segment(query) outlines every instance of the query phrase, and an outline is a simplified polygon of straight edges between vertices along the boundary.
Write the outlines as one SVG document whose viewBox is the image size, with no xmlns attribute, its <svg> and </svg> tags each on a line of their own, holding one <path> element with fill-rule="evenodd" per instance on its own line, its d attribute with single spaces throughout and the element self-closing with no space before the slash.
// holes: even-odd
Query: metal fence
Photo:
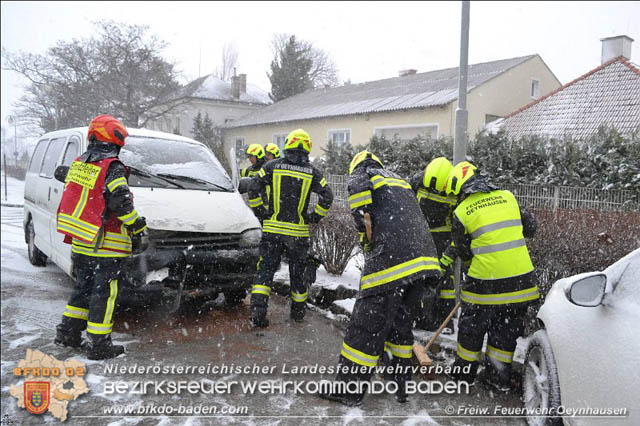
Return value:
<svg viewBox="0 0 640 426">
<path fill-rule="evenodd" d="M 500 186 L 514 193 L 519 202 L 528 207 L 550 209 L 583 209 L 640 211 L 640 192 L 636 191 L 616 190 L 604 190 L 580 187 L 553 186 L 520 184 L 506 184 Z M 325 175 L 325 178 L 332 189 L 334 194 L 334 203 L 341 205 L 348 206 L 348 196 L 347 185 L 348 175 Z M 315 202 L 315 198 L 311 201 Z"/>
</svg>

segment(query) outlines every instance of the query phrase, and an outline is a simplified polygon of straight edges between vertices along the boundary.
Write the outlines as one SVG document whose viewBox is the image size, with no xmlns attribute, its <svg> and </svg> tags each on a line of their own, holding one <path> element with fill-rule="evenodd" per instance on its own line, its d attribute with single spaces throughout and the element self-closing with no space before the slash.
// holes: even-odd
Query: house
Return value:
<svg viewBox="0 0 640 426">
<path fill-rule="evenodd" d="M 222 130 L 226 151 L 233 145 L 238 149 L 252 143 L 266 144 L 273 141 L 282 147 L 287 134 L 298 127 L 309 132 L 313 145 L 311 156 L 321 156 L 328 140 L 338 143 L 366 144 L 374 134 L 392 139 L 407 140 L 419 135 L 437 137 L 454 135 L 458 90 L 458 67 L 421 73 L 411 70 L 401 71 L 399 76 L 382 80 L 307 91 L 255 111 L 226 124 Z M 538 54 L 471 65 L 468 69 L 468 87 L 467 106 L 469 113 L 469 131 L 471 135 L 484 128 L 485 124 L 498 118 L 561 86 L 559 81 Z"/>
<path fill-rule="evenodd" d="M 640 128 L 640 68 L 630 62 L 632 38 L 625 35 L 601 39 L 602 47 L 601 65 L 554 91 L 512 112 L 503 119 L 489 125 L 487 130 L 494 131 L 501 128 L 514 138 L 535 134 L 561 139 L 565 134 L 577 139 L 586 138 L 596 133 L 601 125 L 613 126 L 623 134 L 628 134 Z"/>
<path fill-rule="evenodd" d="M 215 126 L 221 126 L 234 119 L 266 106 L 271 102 L 267 92 L 251 84 L 247 85 L 246 74 L 241 74 L 232 77 L 232 82 L 223 81 L 211 74 L 192 81 L 182 88 L 164 105 L 155 109 L 154 112 L 168 111 L 161 114 L 158 118 L 149 120 L 147 127 L 151 129 L 174 133 L 189 137 L 193 136 L 191 131 L 195 117 L 200 112 L 203 120 L 207 113 Z"/>
</svg>

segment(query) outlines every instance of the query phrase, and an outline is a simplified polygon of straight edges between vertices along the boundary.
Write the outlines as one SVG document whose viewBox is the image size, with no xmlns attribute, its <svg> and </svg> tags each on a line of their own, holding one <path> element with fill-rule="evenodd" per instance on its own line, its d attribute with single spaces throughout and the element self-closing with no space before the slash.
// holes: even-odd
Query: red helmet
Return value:
<svg viewBox="0 0 640 426">
<path fill-rule="evenodd" d="M 93 119 L 89 125 L 88 136 L 89 141 L 95 139 L 102 142 L 111 143 L 115 144 L 121 147 L 124 145 L 128 133 L 124 125 L 117 119 L 109 115 L 99 115 Z"/>
</svg>

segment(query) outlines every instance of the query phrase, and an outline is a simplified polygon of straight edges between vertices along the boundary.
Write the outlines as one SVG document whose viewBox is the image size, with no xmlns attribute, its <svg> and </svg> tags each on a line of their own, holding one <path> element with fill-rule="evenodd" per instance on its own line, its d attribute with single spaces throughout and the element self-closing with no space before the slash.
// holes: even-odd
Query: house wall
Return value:
<svg viewBox="0 0 640 426">
<path fill-rule="evenodd" d="M 191 130 L 193 126 L 193 122 L 199 111 L 203 119 L 207 113 L 215 126 L 220 126 L 233 119 L 238 118 L 264 106 L 265 105 L 257 105 L 217 101 L 193 98 L 184 103 L 179 105 L 172 111 L 157 119 L 149 121 L 146 127 L 152 130 L 157 130 L 172 133 L 177 126 L 178 131 L 177 133 L 183 136 L 192 137 Z"/>
<path fill-rule="evenodd" d="M 484 128 L 486 121 L 486 114 L 502 117 L 560 87 L 561 84 L 545 64 L 537 55 L 527 61 L 474 89 L 467 95 L 467 110 L 469 111 L 468 132 L 471 137 Z M 535 98 L 530 94 L 532 78 L 539 81 L 539 96 Z M 454 116 L 457 105 L 457 99 L 451 106 Z M 452 136 L 455 132 L 453 127 L 449 131 Z M 451 125 L 455 126 L 454 119 Z"/>
<path fill-rule="evenodd" d="M 273 141 L 273 134 L 286 134 L 297 128 L 301 128 L 309 133 L 313 145 L 311 157 L 323 156 L 322 147 L 326 146 L 329 129 L 351 129 L 351 144 L 367 144 L 377 127 L 434 124 L 438 127 L 437 136 L 453 136 L 455 132 L 455 111 L 457 107 L 457 100 L 445 106 L 439 107 L 388 112 L 293 121 L 281 123 L 222 129 L 226 152 L 234 145 L 237 138 L 244 138 L 244 145 L 255 143 L 263 145 Z M 467 98 L 467 108 L 469 112 L 468 131 L 471 138 L 486 125 L 486 114 L 503 117 L 534 100 L 531 96 L 531 79 L 538 79 L 540 97 L 562 86 L 538 55 L 532 58 L 469 92 Z"/>
<path fill-rule="evenodd" d="M 276 124 L 271 124 L 238 128 L 228 128 L 223 130 L 223 136 L 226 150 L 235 145 L 236 138 L 244 138 L 244 145 L 256 143 L 263 145 L 273 141 L 273 136 L 279 134 L 287 134 L 291 131 L 300 128 L 304 129 L 310 136 L 312 143 L 311 157 L 323 156 L 321 147 L 325 147 L 328 140 L 328 132 L 333 129 L 351 129 L 351 143 L 355 145 L 368 143 L 373 134 L 376 127 L 381 127 L 403 125 L 415 125 L 434 124 L 438 126 L 443 122 L 448 127 L 451 114 L 448 107 L 442 108 L 416 109 L 412 110 L 337 117 L 309 120 L 302 120 Z M 440 136 L 440 129 L 436 135 Z"/>
</svg>

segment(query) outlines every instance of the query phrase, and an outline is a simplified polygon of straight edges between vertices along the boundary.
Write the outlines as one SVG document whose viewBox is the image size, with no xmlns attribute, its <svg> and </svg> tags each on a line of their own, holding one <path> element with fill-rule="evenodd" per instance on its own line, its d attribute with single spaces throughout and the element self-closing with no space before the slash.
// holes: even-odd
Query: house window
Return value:
<svg viewBox="0 0 640 426">
<path fill-rule="evenodd" d="M 409 141 L 414 138 L 419 137 L 426 139 L 438 139 L 438 124 L 409 124 L 411 125 L 389 126 L 376 127 L 374 130 L 374 135 L 378 137 L 383 137 L 388 140 L 395 141 Z"/>
<path fill-rule="evenodd" d="M 281 151 L 284 149 L 284 145 L 286 141 L 287 134 L 286 133 L 282 133 L 280 134 L 273 134 L 272 141 L 272 142 L 278 146 Z"/>
<path fill-rule="evenodd" d="M 337 148 L 345 144 L 350 144 L 350 129 L 330 129 L 328 132 L 328 140 L 333 142 Z"/>
<path fill-rule="evenodd" d="M 530 94 L 531 98 L 536 99 L 540 98 L 540 84 L 539 80 L 535 79 L 531 79 L 531 87 Z"/>
<path fill-rule="evenodd" d="M 485 114 L 485 124 L 487 124 L 496 120 L 502 118 L 501 116 L 490 114 Z"/>
</svg>

